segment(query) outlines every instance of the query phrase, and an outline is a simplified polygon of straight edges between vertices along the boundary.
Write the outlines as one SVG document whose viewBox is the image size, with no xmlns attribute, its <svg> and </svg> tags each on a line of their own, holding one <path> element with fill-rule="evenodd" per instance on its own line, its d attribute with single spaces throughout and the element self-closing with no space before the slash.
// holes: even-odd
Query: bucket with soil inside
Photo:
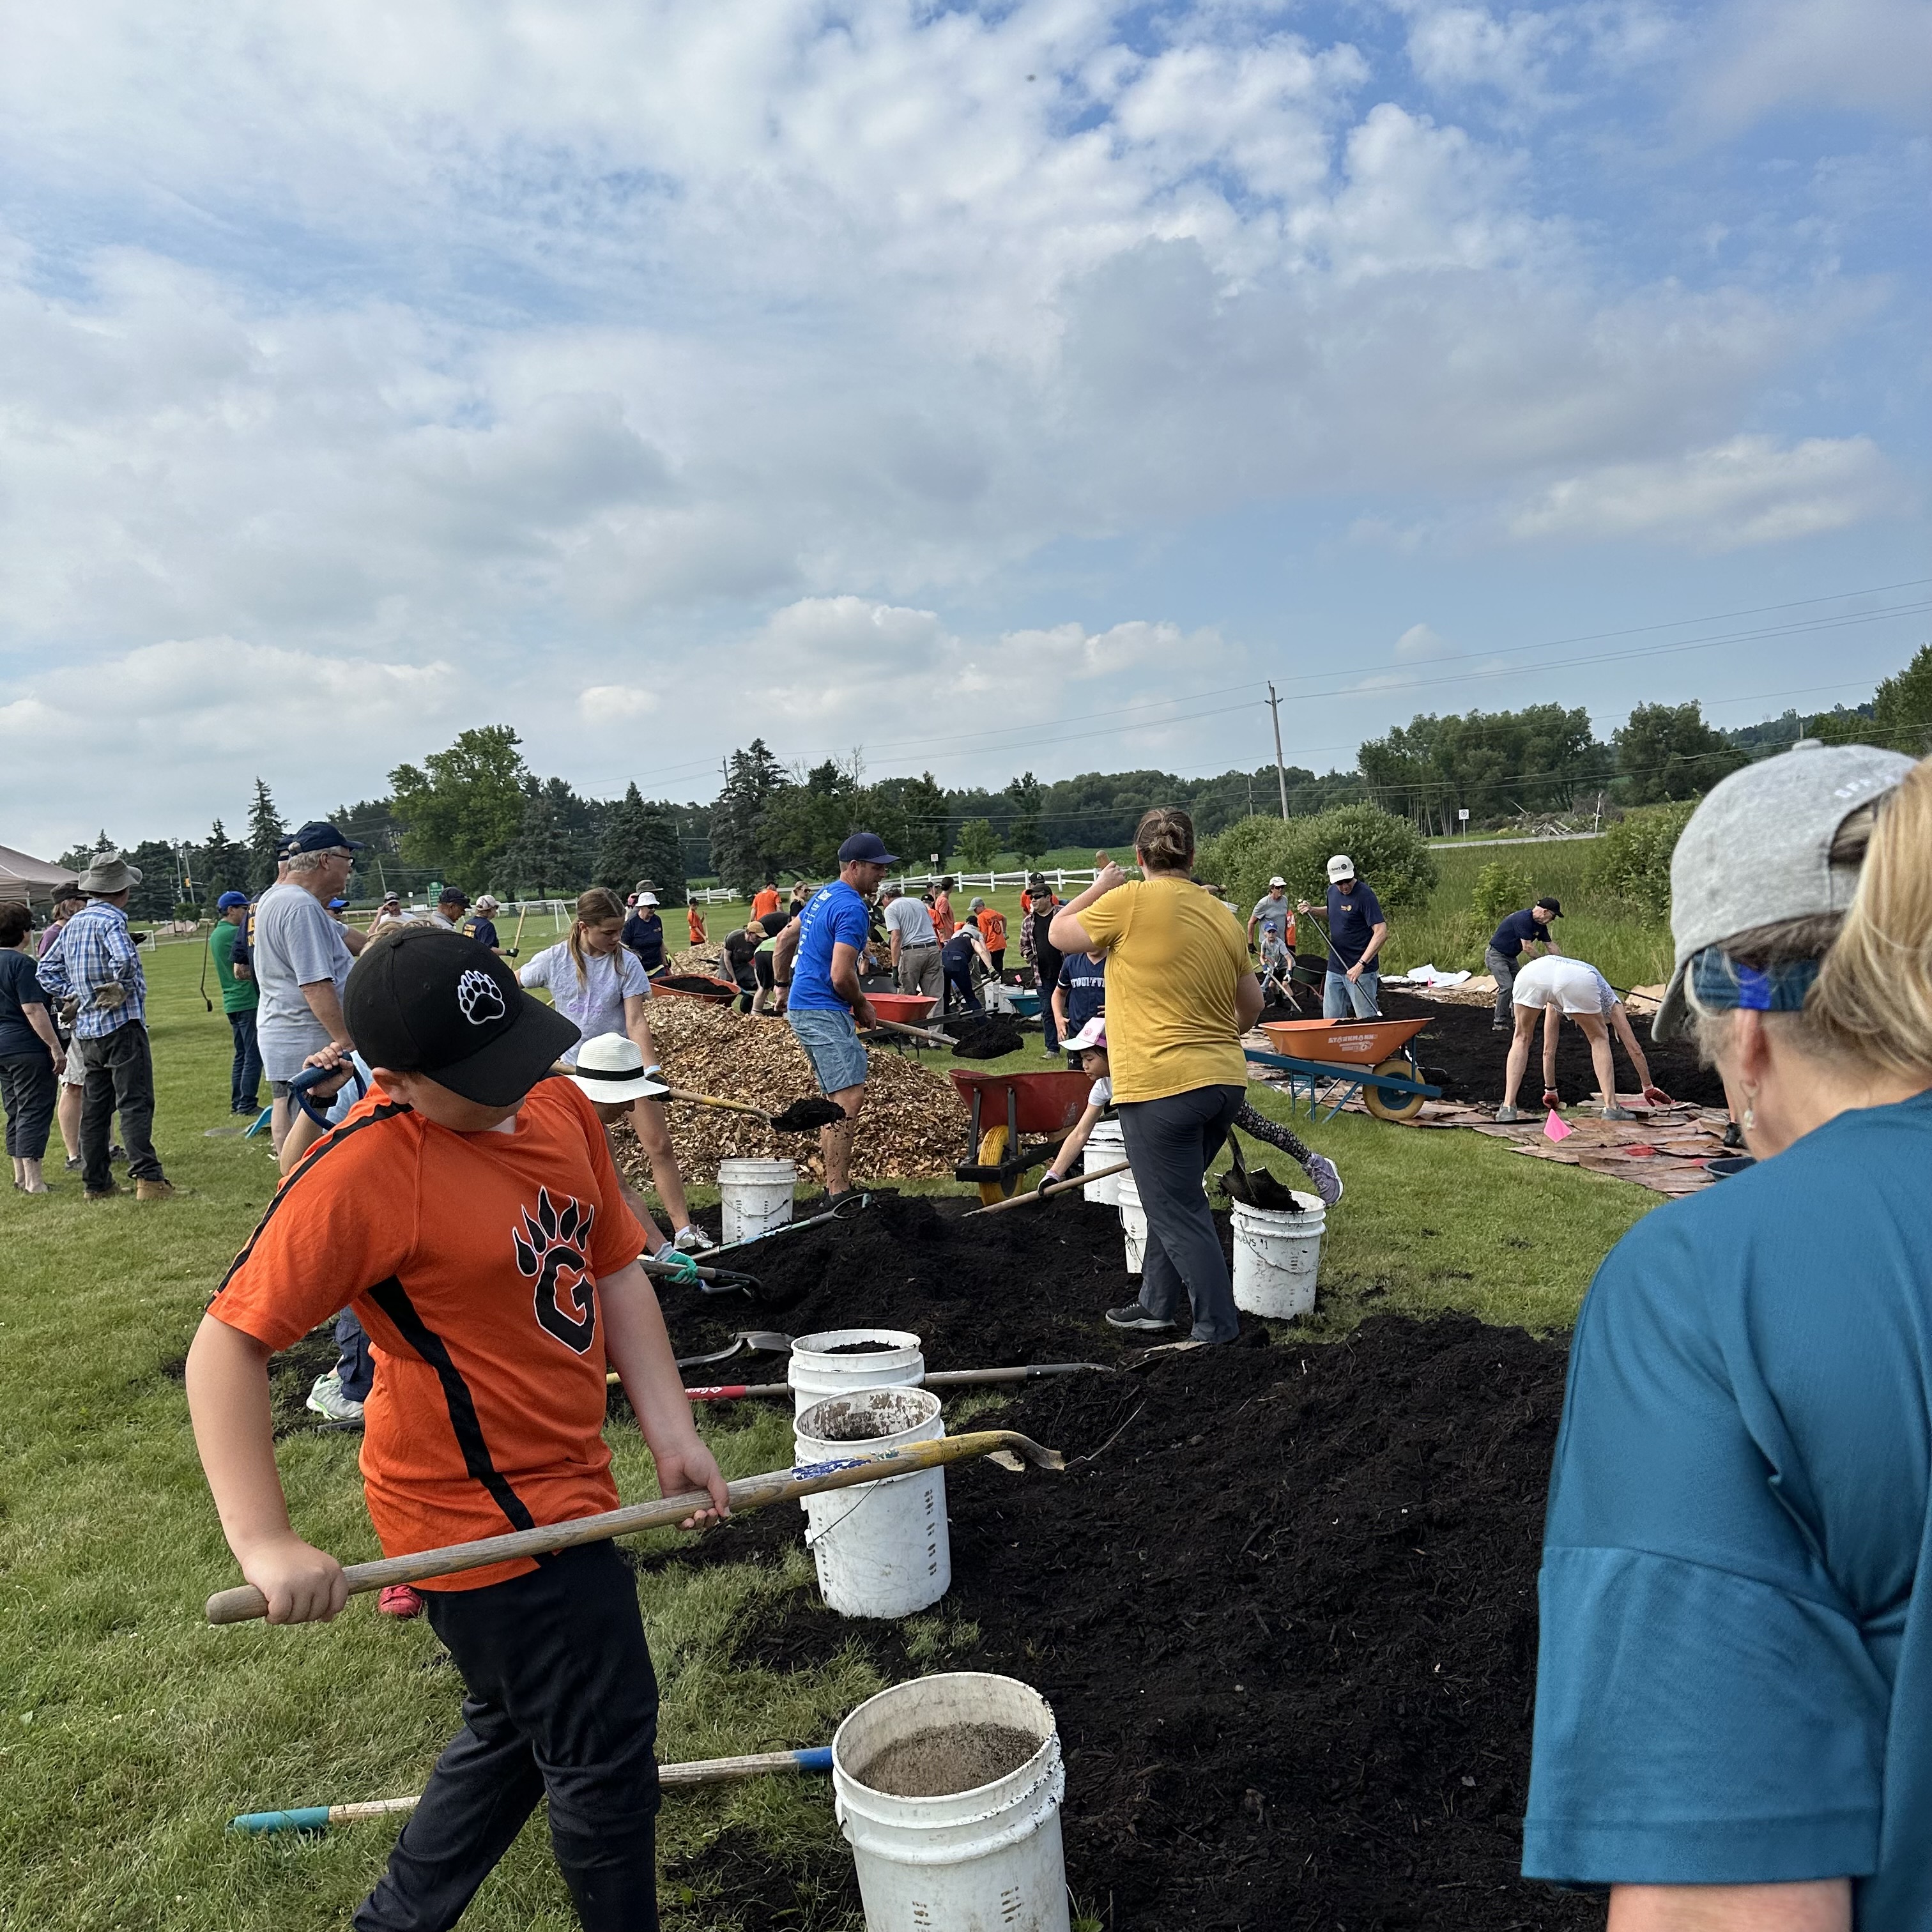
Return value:
<svg viewBox="0 0 1932 1932">
<path fill-rule="evenodd" d="M 898 1618 L 926 1609 L 944 1596 L 952 1580 L 944 1468 L 934 1468 L 802 1498 L 807 1535 L 821 1594 L 828 1606 L 844 1616 Z M 920 1388 L 886 1387 L 827 1398 L 806 1408 L 795 1420 L 795 1460 L 799 1465 L 845 1461 L 868 1452 L 940 1439 L 945 1433 L 939 1397 Z"/>
<path fill-rule="evenodd" d="M 800 1337 L 794 1344 L 786 1375 L 794 1392 L 795 1419 L 817 1402 L 863 1389 L 886 1387 L 918 1387 L 923 1381 L 926 1369 L 919 1335 L 905 1331 L 860 1328 L 822 1332 Z"/>
<path fill-rule="evenodd" d="M 1052 1709 L 1033 1688 L 1011 1678 L 980 1672 L 952 1672 L 918 1678 L 880 1693 L 848 1714 L 832 1741 L 833 1777 L 838 1820 L 852 1849 L 868 1926 L 882 1932 L 917 1927 L 997 1927 L 1025 1932 L 1066 1932 L 1069 1922 L 1060 1814 L 1066 1783 Z"/>
</svg>

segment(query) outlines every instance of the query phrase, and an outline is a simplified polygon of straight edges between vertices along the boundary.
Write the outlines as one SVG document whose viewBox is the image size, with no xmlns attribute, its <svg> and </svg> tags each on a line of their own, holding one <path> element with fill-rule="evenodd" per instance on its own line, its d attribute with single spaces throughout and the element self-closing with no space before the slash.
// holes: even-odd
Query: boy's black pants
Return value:
<svg viewBox="0 0 1932 1932">
<path fill-rule="evenodd" d="M 464 1676 L 465 1728 L 446 1748 L 393 1852 L 388 1871 L 352 1920 L 357 1932 L 439 1932 L 453 1925 L 542 1798 L 548 1794 L 553 1850 L 587 1932 L 656 1932 L 655 1819 L 658 1799 L 654 1749 L 658 1696 L 631 1574 L 607 1542 L 544 1558 L 536 1573 L 470 1592 L 424 1591 L 428 1618 Z"/>
</svg>

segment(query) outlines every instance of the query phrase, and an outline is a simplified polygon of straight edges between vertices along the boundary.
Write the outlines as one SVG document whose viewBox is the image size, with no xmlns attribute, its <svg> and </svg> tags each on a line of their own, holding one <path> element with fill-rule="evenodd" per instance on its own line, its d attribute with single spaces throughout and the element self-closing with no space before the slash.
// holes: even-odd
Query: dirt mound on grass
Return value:
<svg viewBox="0 0 1932 1932">
<path fill-rule="evenodd" d="M 1042 1360 L 1096 1359 L 1117 1372 L 1035 1382 L 986 1420 L 1096 1462 L 1058 1478 L 968 1464 L 948 1472 L 953 1585 L 942 1606 L 947 1625 L 977 1626 L 976 1645 L 911 1658 L 904 1624 L 838 1618 L 808 1587 L 767 1608 L 741 1634 L 740 1656 L 779 1670 L 820 1665 L 856 1642 L 890 1682 L 936 1668 L 998 1670 L 1036 1685 L 1055 1708 L 1067 1756 L 1066 1850 L 1075 1894 L 1114 1932 L 1186 1928 L 1559 1929 L 1601 1924 L 1601 1906 L 1517 1880 L 1534 1675 L 1536 1564 L 1566 1359 L 1563 1346 L 1461 1318 L 1375 1318 L 1340 1345 L 1298 1344 L 1292 1329 L 1244 1321 L 1242 1346 L 1150 1356 L 1098 1317 L 1130 1293 L 1117 1216 L 1079 1203 L 965 1221 L 950 1204 L 904 1197 L 879 1202 L 856 1219 L 764 1243 L 743 1264 L 794 1301 L 777 1324 L 792 1331 L 872 1324 L 916 1331 L 934 1369 Z M 764 1882 L 718 1899 L 751 1926 L 829 1927 L 857 1903 L 847 1852 L 831 1840 L 781 1907 Z M 680 1294 L 668 1307 L 680 1348 L 715 1342 L 751 1317 Z M 686 1559 L 727 1562 L 750 1552 L 728 1528 Z"/>
</svg>

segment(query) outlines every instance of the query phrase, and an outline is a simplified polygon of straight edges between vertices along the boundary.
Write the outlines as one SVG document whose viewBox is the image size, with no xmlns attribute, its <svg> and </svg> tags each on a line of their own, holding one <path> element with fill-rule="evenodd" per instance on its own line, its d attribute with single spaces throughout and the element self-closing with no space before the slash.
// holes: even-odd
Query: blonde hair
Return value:
<svg viewBox="0 0 1932 1932">
<path fill-rule="evenodd" d="M 1759 927 L 1725 940 L 1723 950 L 1734 959 L 1762 968 L 1804 960 L 1820 961 L 1818 976 L 1800 1012 L 1766 1016 L 1768 1022 L 1787 1028 L 1800 1048 L 1821 1058 L 1853 1060 L 1914 1079 L 1932 1080 L 1932 760 L 1921 760 L 1890 794 L 1852 815 L 1840 829 L 1830 853 L 1832 865 L 1860 866 L 1852 902 L 1845 913 L 1812 916 Z M 1703 1058 L 1714 1061 L 1733 1023 L 1731 1012 L 1694 1009 L 1693 1030 Z"/>
<path fill-rule="evenodd" d="M 1196 852 L 1193 824 L 1188 813 L 1176 807 L 1156 807 L 1144 813 L 1135 831 L 1135 846 L 1152 872 L 1186 873 L 1191 868 Z"/>
<path fill-rule="evenodd" d="M 566 944 L 577 973 L 580 988 L 587 985 L 587 965 L 581 936 L 586 926 L 604 926 L 614 920 L 621 922 L 626 917 L 623 904 L 610 889 L 596 886 L 584 891 L 576 901 L 575 916 Z"/>
</svg>

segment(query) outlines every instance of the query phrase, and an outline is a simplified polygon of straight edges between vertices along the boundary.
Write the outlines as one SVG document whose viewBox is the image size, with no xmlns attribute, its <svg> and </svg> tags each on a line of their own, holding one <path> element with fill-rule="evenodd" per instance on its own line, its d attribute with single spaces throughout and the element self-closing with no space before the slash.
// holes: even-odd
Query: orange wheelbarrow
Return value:
<svg viewBox="0 0 1932 1932">
<path fill-rule="evenodd" d="M 1084 1073 L 1064 1070 L 1016 1073 L 980 1072 L 949 1069 L 955 1088 L 968 1108 L 968 1160 L 955 1168 L 956 1179 L 977 1184 L 982 1202 L 990 1204 L 1012 1197 L 1026 1172 L 1049 1159 L 1084 1109 L 1092 1082 Z M 1028 1133 L 1040 1137 L 1029 1142 L 1022 1137 Z"/>
<path fill-rule="evenodd" d="M 1325 1102 L 1322 1119 L 1330 1118 L 1359 1092 L 1370 1113 L 1382 1120 L 1404 1123 L 1419 1116 L 1424 1100 L 1440 1097 L 1441 1088 L 1424 1084 L 1411 1042 L 1430 1022 L 1426 1019 L 1309 1020 L 1268 1023 L 1262 1028 L 1276 1051 L 1245 1050 L 1249 1061 L 1288 1072 L 1291 1110 L 1304 1084 L 1312 1118 Z"/>
</svg>

